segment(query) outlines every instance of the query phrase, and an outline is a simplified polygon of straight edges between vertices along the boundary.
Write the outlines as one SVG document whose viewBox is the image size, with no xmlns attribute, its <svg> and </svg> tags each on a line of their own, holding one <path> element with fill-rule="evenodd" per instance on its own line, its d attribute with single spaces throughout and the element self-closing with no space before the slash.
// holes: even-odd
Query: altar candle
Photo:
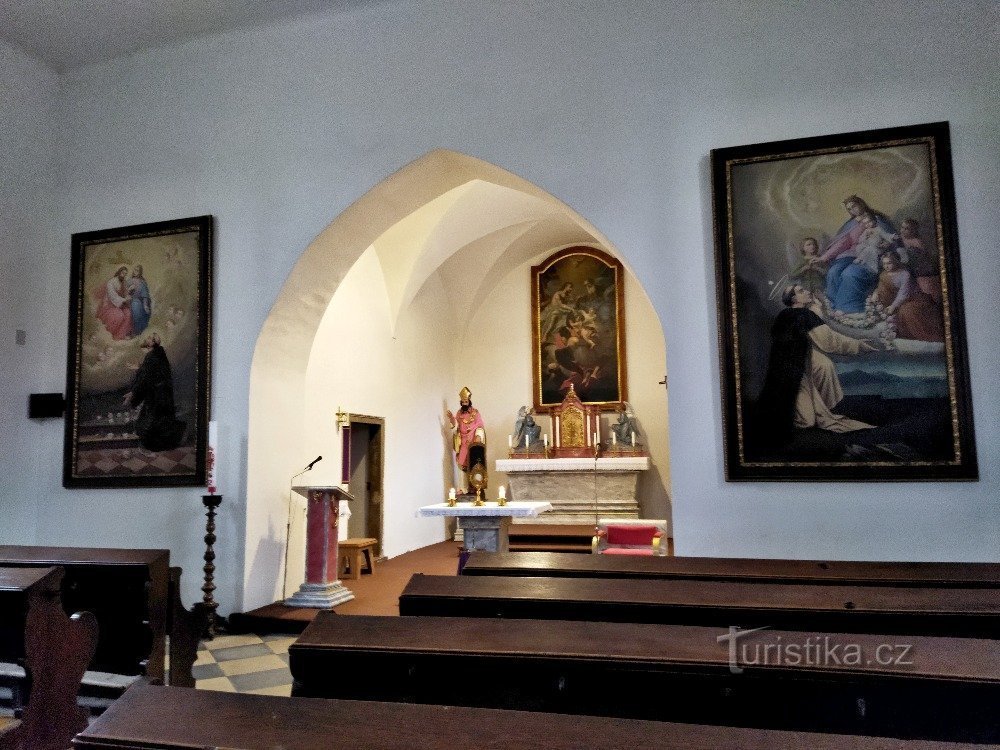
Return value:
<svg viewBox="0 0 1000 750">
<path fill-rule="evenodd" d="M 595 446 L 599 444 L 598 433 L 595 431 L 593 434 L 593 443 Z"/>
<path fill-rule="evenodd" d="M 456 498 L 456 489 L 453 487 L 449 489 L 448 498 L 450 500 L 455 500 Z"/>
<path fill-rule="evenodd" d="M 549 435 L 545 434 L 543 438 L 544 445 L 547 449 L 549 442 Z"/>
<path fill-rule="evenodd" d="M 617 445 L 617 436 L 615 432 L 613 430 L 612 435 L 612 445 Z"/>
<path fill-rule="evenodd" d="M 634 448 L 636 444 L 636 439 L 634 431 L 631 435 L 632 448 L 633 447 Z"/>
<path fill-rule="evenodd" d="M 526 450 L 529 446 L 529 436 L 526 434 L 524 437 L 524 447 Z"/>
<path fill-rule="evenodd" d="M 509 434 L 508 437 L 508 447 L 511 448 L 513 447 L 513 436 Z"/>
<path fill-rule="evenodd" d="M 499 488 L 499 498 L 501 499 L 505 499 L 506 497 L 506 488 L 503 484 Z"/>
<path fill-rule="evenodd" d="M 217 456 L 218 434 L 218 423 L 210 420 L 208 434 L 207 471 L 207 487 L 209 494 L 217 494 Z"/>
</svg>

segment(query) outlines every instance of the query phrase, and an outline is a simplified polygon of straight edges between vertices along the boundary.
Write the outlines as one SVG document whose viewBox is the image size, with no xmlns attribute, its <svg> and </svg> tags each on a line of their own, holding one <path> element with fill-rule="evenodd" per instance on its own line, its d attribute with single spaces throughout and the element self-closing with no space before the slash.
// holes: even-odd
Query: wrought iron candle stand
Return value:
<svg viewBox="0 0 1000 750">
<path fill-rule="evenodd" d="M 214 581 L 215 566 L 214 561 L 216 557 L 213 546 L 217 538 L 214 532 L 216 528 L 215 520 L 216 510 L 222 502 L 222 495 L 203 495 L 203 504 L 207 508 L 206 533 L 204 539 L 206 545 L 204 573 L 204 584 L 201 589 L 204 593 L 202 605 L 205 611 L 206 620 L 205 627 L 205 637 L 211 639 L 218 633 L 217 626 L 221 620 L 216 612 L 218 605 L 214 598 L 214 592 L 216 588 Z"/>
</svg>

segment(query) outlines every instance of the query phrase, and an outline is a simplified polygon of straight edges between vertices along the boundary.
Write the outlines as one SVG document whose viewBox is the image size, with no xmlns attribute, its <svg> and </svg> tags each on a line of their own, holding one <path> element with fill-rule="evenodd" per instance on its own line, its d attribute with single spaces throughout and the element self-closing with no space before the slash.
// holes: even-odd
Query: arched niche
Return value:
<svg viewBox="0 0 1000 750">
<path fill-rule="evenodd" d="M 507 432 L 519 406 L 531 402 L 529 268 L 558 248 L 587 244 L 619 258 L 625 265 L 631 399 L 649 439 L 655 469 L 643 481 L 651 512 L 669 518 L 669 455 L 665 389 L 657 384 L 666 371 L 664 331 L 646 295 L 627 262 L 593 226 L 554 197 L 492 164 L 453 152 L 437 149 L 385 179 L 335 219 L 304 251 L 279 294 L 257 340 L 250 379 L 244 609 L 252 609 L 282 597 L 286 524 L 292 518 L 286 590 L 293 592 L 301 579 L 302 539 L 299 513 L 289 514 L 289 478 L 316 454 L 325 456 L 306 478 L 313 484 L 340 482 L 340 436 L 334 416 L 338 409 L 385 418 L 385 553 L 391 556 L 445 539 L 440 519 L 415 519 L 415 509 L 438 498 L 455 481 L 444 421 L 444 408 L 454 408 L 459 388 L 468 384 L 486 418 L 491 461 L 505 454 Z"/>
</svg>

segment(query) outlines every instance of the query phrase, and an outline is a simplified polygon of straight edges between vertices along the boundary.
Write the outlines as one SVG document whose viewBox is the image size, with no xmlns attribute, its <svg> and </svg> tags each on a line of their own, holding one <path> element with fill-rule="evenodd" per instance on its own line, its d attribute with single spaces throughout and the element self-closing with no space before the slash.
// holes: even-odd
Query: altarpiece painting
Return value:
<svg viewBox="0 0 1000 750">
<path fill-rule="evenodd" d="M 623 267 L 619 261 L 596 248 L 580 246 L 560 250 L 531 270 L 532 292 L 532 350 L 534 407 L 536 411 L 548 410 L 562 403 L 572 387 L 582 403 L 609 409 L 619 408 L 627 398 L 625 359 Z"/>
</svg>

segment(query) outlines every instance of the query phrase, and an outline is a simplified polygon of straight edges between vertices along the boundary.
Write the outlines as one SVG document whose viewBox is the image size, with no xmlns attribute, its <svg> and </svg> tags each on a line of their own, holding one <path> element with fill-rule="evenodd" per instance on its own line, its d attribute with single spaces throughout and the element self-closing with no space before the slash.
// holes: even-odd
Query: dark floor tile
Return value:
<svg viewBox="0 0 1000 750">
<path fill-rule="evenodd" d="M 235 659 L 241 659 L 259 656 L 269 655 L 274 652 L 262 643 L 242 646 L 237 646 L 219 649 L 211 652 L 216 661 L 225 661 Z"/>
<path fill-rule="evenodd" d="M 286 669 L 275 669 L 261 672 L 250 673 L 241 675 L 231 675 L 229 679 L 237 691 L 241 692 L 291 684 L 292 680 L 290 672 Z"/>
</svg>

